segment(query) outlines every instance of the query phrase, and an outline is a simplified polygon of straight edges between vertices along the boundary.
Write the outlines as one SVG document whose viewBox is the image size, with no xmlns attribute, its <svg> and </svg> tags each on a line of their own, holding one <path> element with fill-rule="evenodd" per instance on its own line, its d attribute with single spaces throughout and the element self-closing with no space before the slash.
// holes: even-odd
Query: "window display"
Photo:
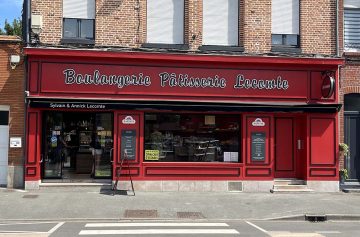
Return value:
<svg viewBox="0 0 360 237">
<path fill-rule="evenodd" d="M 239 148 L 240 132 L 240 118 L 236 115 L 211 115 L 189 114 L 145 114 L 145 148 L 144 161 L 155 162 L 240 162 Z"/>
</svg>

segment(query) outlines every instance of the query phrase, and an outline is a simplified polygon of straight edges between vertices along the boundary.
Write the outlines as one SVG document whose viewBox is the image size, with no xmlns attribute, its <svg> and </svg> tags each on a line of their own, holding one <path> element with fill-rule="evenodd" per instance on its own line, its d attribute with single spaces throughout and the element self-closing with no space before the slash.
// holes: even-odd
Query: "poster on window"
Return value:
<svg viewBox="0 0 360 237">
<path fill-rule="evenodd" d="M 145 160 L 159 160 L 160 154 L 159 150 L 145 150 Z"/>
</svg>

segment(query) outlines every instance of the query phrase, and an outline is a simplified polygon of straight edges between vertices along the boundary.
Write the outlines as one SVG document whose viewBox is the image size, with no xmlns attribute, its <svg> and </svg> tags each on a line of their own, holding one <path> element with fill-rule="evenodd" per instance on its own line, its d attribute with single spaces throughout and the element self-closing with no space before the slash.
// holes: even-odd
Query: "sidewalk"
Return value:
<svg viewBox="0 0 360 237">
<path fill-rule="evenodd" d="M 114 197 L 110 190 L 105 190 L 98 187 L 66 187 L 64 188 L 52 188 L 41 190 L 31 191 L 4 189 L 0 189 L 0 221 L 19 220 L 73 220 L 110 219 L 114 220 L 127 219 L 126 213 L 132 210 L 155 210 L 150 213 L 157 214 L 156 219 L 177 219 L 180 213 L 187 215 L 197 214 L 201 217 L 212 220 L 247 219 L 268 219 L 290 217 L 297 217 L 303 219 L 304 214 L 316 214 L 337 215 L 329 217 L 360 220 L 360 193 L 325 193 L 283 194 L 259 193 L 189 193 L 167 192 L 136 192 L 136 196 L 132 196 L 132 192 L 128 192 L 128 196 L 117 193 Z M 154 216 L 148 216 L 148 219 L 154 219 Z"/>
</svg>

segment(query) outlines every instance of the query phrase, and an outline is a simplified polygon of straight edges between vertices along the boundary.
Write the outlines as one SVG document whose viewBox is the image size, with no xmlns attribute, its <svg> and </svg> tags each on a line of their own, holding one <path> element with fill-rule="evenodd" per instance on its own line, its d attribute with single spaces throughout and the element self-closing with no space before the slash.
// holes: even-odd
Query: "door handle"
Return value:
<svg viewBox="0 0 360 237">
<path fill-rule="evenodd" d="M 43 155 L 41 155 L 41 159 L 39 163 L 41 163 L 39 164 L 43 163 Z"/>
<path fill-rule="evenodd" d="M 299 139 L 297 141 L 297 149 L 299 150 L 303 149 L 303 141 Z"/>
<path fill-rule="evenodd" d="M 111 148 L 110 151 L 110 162 L 113 163 L 114 162 L 113 159 L 113 152 L 114 148 Z"/>
</svg>

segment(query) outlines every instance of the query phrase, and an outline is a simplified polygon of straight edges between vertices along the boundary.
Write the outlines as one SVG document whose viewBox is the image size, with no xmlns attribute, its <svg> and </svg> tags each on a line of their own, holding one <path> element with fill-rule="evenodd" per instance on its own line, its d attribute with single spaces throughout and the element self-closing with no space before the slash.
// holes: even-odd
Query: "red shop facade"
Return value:
<svg viewBox="0 0 360 237">
<path fill-rule="evenodd" d="M 127 185 L 130 172 L 136 190 L 159 191 L 270 191 L 277 179 L 302 179 L 310 189 L 321 191 L 338 191 L 338 185 L 338 96 L 338 66 L 342 64 L 342 59 L 196 55 L 132 52 L 109 52 L 101 51 L 27 48 L 28 63 L 25 184 L 25 189 L 33 189 L 49 182 L 99 181 L 114 182 L 126 153 L 127 163 L 121 170 L 119 185 Z"/>
</svg>

